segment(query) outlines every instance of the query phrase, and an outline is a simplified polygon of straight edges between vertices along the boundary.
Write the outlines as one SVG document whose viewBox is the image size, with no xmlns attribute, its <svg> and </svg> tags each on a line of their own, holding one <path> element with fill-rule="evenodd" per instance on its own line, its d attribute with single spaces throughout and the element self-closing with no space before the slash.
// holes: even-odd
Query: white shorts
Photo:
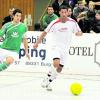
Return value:
<svg viewBox="0 0 100 100">
<path fill-rule="evenodd" d="M 52 59 L 57 58 L 61 59 L 60 60 L 60 64 L 62 65 L 65 65 L 65 63 L 67 56 L 67 52 L 63 49 L 59 47 L 56 47 L 56 46 L 52 48 Z"/>
<path fill-rule="evenodd" d="M 0 63 L 2 63 L 5 59 L 6 57 L 10 56 L 14 58 L 14 60 L 18 58 L 18 54 L 19 53 L 15 52 L 9 50 L 3 49 L 0 48 Z"/>
</svg>

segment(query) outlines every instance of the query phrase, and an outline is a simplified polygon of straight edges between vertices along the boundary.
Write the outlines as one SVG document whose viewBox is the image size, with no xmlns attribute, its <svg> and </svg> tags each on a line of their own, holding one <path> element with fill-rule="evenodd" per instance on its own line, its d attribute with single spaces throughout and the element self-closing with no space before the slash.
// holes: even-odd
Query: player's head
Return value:
<svg viewBox="0 0 100 100">
<path fill-rule="evenodd" d="M 19 9 L 15 9 L 13 12 L 13 21 L 17 23 L 21 21 L 22 11 Z"/>
<path fill-rule="evenodd" d="M 68 7 L 64 6 L 60 6 L 59 12 L 61 20 L 65 20 L 65 22 L 68 15 Z"/>
</svg>

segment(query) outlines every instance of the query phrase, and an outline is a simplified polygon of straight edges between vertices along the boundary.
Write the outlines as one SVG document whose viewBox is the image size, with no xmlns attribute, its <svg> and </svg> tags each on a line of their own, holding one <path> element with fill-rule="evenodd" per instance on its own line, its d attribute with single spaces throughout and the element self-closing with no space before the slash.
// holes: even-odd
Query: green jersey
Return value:
<svg viewBox="0 0 100 100">
<path fill-rule="evenodd" d="M 21 22 L 17 24 L 13 24 L 12 22 L 9 22 L 5 24 L 0 31 L 0 36 L 6 35 L 5 36 L 5 38 L 3 42 L 0 47 L 1 48 L 13 51 L 19 53 L 20 48 L 23 37 L 24 36 L 26 31 L 27 31 L 27 26 L 26 28 L 25 24 L 21 23 Z"/>
</svg>

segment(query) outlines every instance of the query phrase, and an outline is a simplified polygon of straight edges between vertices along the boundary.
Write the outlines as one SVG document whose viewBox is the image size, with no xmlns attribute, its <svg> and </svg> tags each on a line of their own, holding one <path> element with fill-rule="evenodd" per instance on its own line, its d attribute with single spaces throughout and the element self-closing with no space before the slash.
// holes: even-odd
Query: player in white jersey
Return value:
<svg viewBox="0 0 100 100">
<path fill-rule="evenodd" d="M 68 12 L 68 8 L 65 6 L 61 6 L 60 8 L 59 15 L 60 13 L 60 18 L 57 19 L 51 22 L 48 26 L 40 36 L 38 40 L 34 45 L 34 46 L 32 47 L 37 48 L 39 43 L 41 43 L 41 40 L 45 37 L 47 33 L 50 33 L 52 36 L 52 52 L 53 66 L 47 75 L 46 81 L 45 79 L 42 85 L 42 87 L 46 87 L 49 90 L 51 90 L 50 85 L 51 82 L 56 78 L 57 74 L 61 72 L 65 62 L 65 58 L 67 55 L 69 48 L 72 36 L 73 33 L 78 36 L 81 36 L 82 34 L 82 33 L 77 23 L 77 22 L 72 19 L 68 17 L 67 16 Z"/>
</svg>

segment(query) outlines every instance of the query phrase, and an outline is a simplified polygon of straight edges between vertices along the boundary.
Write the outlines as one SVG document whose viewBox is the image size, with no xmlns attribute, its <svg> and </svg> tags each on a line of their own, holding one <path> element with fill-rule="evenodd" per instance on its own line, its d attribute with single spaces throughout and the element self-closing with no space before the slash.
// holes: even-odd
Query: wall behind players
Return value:
<svg viewBox="0 0 100 100">
<path fill-rule="evenodd" d="M 9 13 L 9 8 L 13 7 L 21 9 L 23 13 L 22 20 L 24 19 L 25 15 L 31 15 L 32 19 L 34 19 L 34 10 L 35 0 L 0 0 L 0 27 L 1 29 L 1 24 L 3 20 L 3 19 L 6 15 L 7 17 Z M 32 21 L 32 26 L 29 27 L 30 30 L 33 30 L 33 23 Z"/>
</svg>

